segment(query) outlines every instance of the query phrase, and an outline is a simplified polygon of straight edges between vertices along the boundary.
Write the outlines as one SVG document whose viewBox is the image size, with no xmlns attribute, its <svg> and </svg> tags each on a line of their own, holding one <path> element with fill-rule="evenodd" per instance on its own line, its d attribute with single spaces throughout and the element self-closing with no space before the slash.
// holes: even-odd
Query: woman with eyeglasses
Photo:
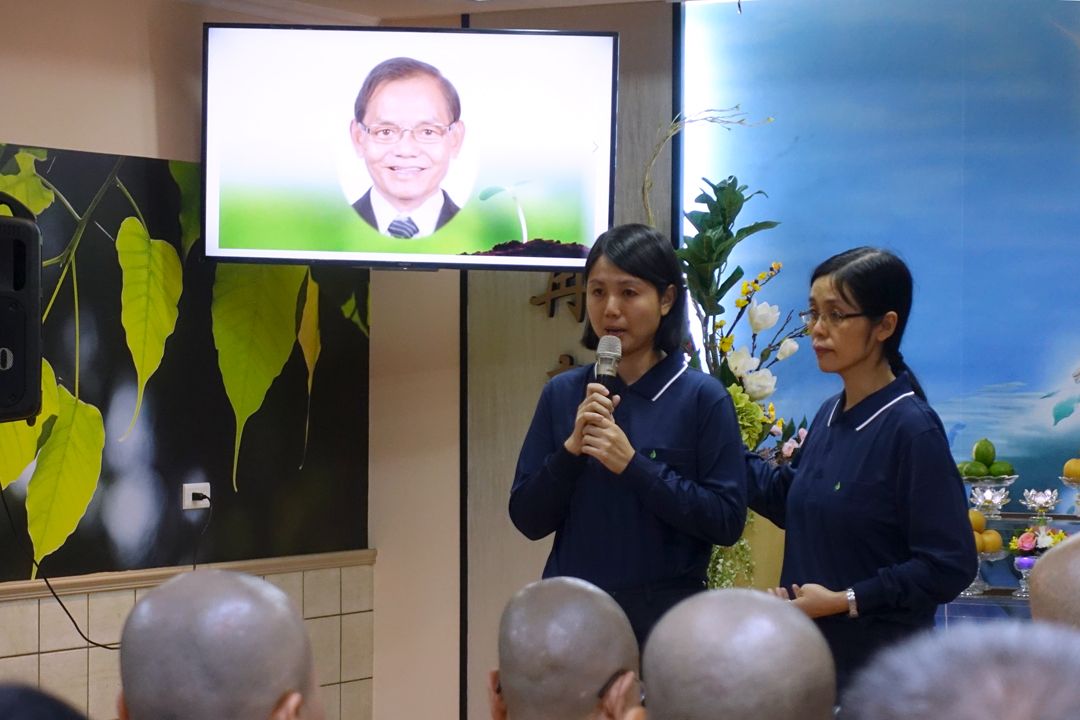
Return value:
<svg viewBox="0 0 1080 720">
<path fill-rule="evenodd" d="M 509 502 L 510 519 L 526 537 L 536 540 L 555 533 L 543 577 L 572 576 L 591 582 L 612 595 L 627 614 L 640 645 L 661 614 L 681 600 L 703 590 L 712 544 L 732 545 L 741 534 L 745 520 L 746 480 L 738 422 L 731 397 L 717 379 L 689 367 L 681 346 L 686 325 L 686 289 L 672 243 L 653 228 L 632 223 L 607 230 L 594 243 L 585 265 L 587 320 L 582 344 L 596 350 L 601 336 L 615 336 L 621 341 L 621 356 L 612 390 L 605 389 L 590 364 L 558 375 L 545 385 L 520 453 Z"/>
<path fill-rule="evenodd" d="M 802 314 L 821 371 L 840 375 L 844 391 L 824 401 L 793 464 L 776 466 L 748 453 L 750 507 L 786 530 L 781 586 L 770 592 L 793 602 L 818 624 L 834 653 L 839 690 L 878 648 L 933 625 L 937 605 L 951 601 L 975 578 L 977 560 L 964 491 L 941 423 L 899 349 L 912 304 L 912 277 L 905 263 L 890 252 L 861 246 L 823 261 L 812 273 L 809 310 Z"/>
</svg>

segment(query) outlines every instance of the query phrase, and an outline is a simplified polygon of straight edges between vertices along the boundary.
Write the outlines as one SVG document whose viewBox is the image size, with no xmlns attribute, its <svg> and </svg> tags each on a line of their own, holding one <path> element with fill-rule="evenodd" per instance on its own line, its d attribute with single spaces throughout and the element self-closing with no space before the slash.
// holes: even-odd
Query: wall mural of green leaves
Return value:
<svg viewBox="0 0 1080 720">
<path fill-rule="evenodd" d="M 368 282 L 366 270 L 207 262 L 196 249 L 200 234 L 200 173 L 196 164 L 0 145 L 0 187 L 38 214 L 43 236 L 44 355 L 42 379 L 43 408 L 35 423 L 0 423 L 0 486 L 9 497 L 25 494 L 25 521 L 35 564 L 50 557 L 42 572 L 53 575 L 188 562 L 193 519 L 178 510 L 181 482 L 212 480 L 215 513 L 204 562 L 366 547 L 366 474 Z M 27 553 L 9 546 L 0 556 L 0 580 L 36 575 Z"/>
</svg>

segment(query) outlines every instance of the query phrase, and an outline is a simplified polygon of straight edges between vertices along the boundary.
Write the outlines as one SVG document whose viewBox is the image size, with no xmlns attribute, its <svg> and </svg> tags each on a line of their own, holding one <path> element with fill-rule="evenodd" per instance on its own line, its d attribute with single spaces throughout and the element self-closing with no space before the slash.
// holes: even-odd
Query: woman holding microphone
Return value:
<svg viewBox="0 0 1080 720">
<path fill-rule="evenodd" d="M 600 336 L 612 335 L 620 340 L 622 353 L 611 392 L 600 383 L 591 364 L 555 376 L 544 388 L 519 456 L 509 504 L 510 516 L 517 529 L 533 540 L 556 534 L 542 577 L 571 576 L 586 580 L 609 592 L 627 613 L 640 644 L 661 615 L 680 600 L 703 589 L 712 544 L 730 545 L 740 537 L 746 513 L 746 480 L 740 435 L 732 401 L 719 381 L 688 366 L 681 347 L 686 325 L 686 291 L 672 244 L 651 227 L 633 224 L 616 227 L 599 236 L 584 266 L 588 315 L 582 344 L 595 350 Z"/>
</svg>

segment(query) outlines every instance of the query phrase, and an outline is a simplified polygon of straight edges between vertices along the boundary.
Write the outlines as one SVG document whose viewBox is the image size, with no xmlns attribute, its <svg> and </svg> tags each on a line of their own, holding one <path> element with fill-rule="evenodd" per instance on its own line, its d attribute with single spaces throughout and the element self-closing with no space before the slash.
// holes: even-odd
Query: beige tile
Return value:
<svg viewBox="0 0 1080 720">
<path fill-rule="evenodd" d="M 38 621 L 38 599 L 5 601 L 0 604 L 0 657 L 37 653 L 39 628 Z"/>
<path fill-rule="evenodd" d="M 119 652 L 98 648 L 90 648 L 89 657 L 88 714 L 92 720 L 115 720 L 117 716 L 117 701 L 121 685 L 119 663 Z"/>
<path fill-rule="evenodd" d="M 374 566 L 367 565 L 346 567 L 341 569 L 341 613 L 347 613 L 368 611 L 374 609 L 373 600 Z"/>
<path fill-rule="evenodd" d="M 40 687 L 62 699 L 83 713 L 87 711 L 88 688 L 88 649 L 78 649 L 40 654 Z"/>
<path fill-rule="evenodd" d="M 341 625 L 339 616 L 306 620 L 305 625 L 311 641 L 314 657 L 317 683 L 323 685 L 340 682 Z"/>
<path fill-rule="evenodd" d="M 0 659 L 0 682 L 25 684 L 36 687 L 38 683 L 38 655 L 34 654 Z"/>
<path fill-rule="evenodd" d="M 341 681 L 358 680 L 373 677 L 373 612 L 366 612 L 341 616 Z"/>
<path fill-rule="evenodd" d="M 40 651 L 45 652 L 86 647 L 87 643 L 82 639 L 72 623 L 73 618 L 83 632 L 87 632 L 88 608 L 88 595 L 67 595 L 60 598 L 70 614 L 70 619 L 54 597 L 41 598 L 39 615 L 40 629 Z"/>
<path fill-rule="evenodd" d="M 341 684 L 341 720 L 372 720 L 372 693 L 373 683 L 371 679 L 358 681 Z"/>
<path fill-rule="evenodd" d="M 319 687 L 319 690 L 325 714 L 324 716 L 325 720 L 340 720 L 341 716 L 341 686 L 337 684 Z"/>
<path fill-rule="evenodd" d="M 303 595 L 304 618 L 321 617 L 341 614 L 341 585 L 340 570 L 335 568 L 303 572 L 304 580 Z"/>
<path fill-rule="evenodd" d="M 134 604 L 135 598 L 135 590 L 122 590 L 89 594 L 89 604 L 88 637 L 95 642 L 104 644 L 119 642 L 124 621 Z"/>
<path fill-rule="evenodd" d="M 303 613 L 303 572 L 292 572 L 290 573 L 273 574 L 265 576 L 266 581 L 272 583 L 288 595 L 299 613 Z"/>
</svg>

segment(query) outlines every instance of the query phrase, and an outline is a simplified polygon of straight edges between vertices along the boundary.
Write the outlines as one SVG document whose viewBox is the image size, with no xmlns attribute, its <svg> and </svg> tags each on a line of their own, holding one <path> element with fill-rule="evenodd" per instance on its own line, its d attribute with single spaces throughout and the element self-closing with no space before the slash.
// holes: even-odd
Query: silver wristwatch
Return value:
<svg viewBox="0 0 1080 720">
<path fill-rule="evenodd" d="M 846 591 L 846 597 L 848 609 L 848 616 L 852 618 L 858 618 L 858 611 L 855 592 L 853 588 L 848 588 Z"/>
</svg>

